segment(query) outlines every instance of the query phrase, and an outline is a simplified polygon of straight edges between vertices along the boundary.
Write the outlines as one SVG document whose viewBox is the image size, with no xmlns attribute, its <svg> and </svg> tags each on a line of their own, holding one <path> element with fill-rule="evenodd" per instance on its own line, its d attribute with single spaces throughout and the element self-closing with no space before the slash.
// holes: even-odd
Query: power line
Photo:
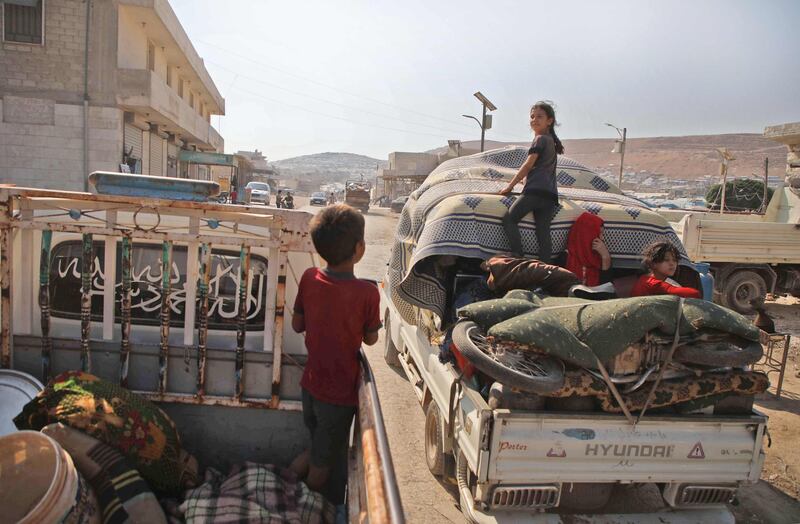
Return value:
<svg viewBox="0 0 800 524">
<path fill-rule="evenodd" d="M 234 90 L 239 91 L 248 95 L 288 107 L 310 113 L 316 115 L 343 121 L 363 126 L 417 135 L 425 135 L 447 140 L 445 136 L 436 134 L 404 129 L 395 128 L 373 124 L 360 122 L 346 118 L 321 112 L 303 107 L 291 104 L 255 93 L 241 88 L 235 85 Z"/>
<path fill-rule="evenodd" d="M 261 62 L 250 57 L 216 45 L 203 40 L 196 40 L 197 42 L 210 47 L 255 64 L 265 68 L 271 69 L 302 80 L 358 98 L 389 107 L 401 110 L 431 119 L 446 122 L 464 127 L 466 127 L 463 122 L 436 117 L 425 113 L 393 104 L 365 96 L 362 94 L 353 93 L 335 86 L 330 85 L 311 78 L 305 77 L 296 73 Z"/>
<path fill-rule="evenodd" d="M 214 61 L 206 60 L 206 62 L 214 65 L 235 75 L 235 78 L 243 78 L 290 93 L 302 96 L 325 103 L 338 106 L 358 112 L 386 119 L 395 120 L 410 125 L 424 127 L 456 134 L 461 134 L 466 132 L 463 130 L 453 130 L 427 124 L 415 122 L 388 115 L 377 113 L 338 102 L 331 100 L 304 93 L 253 77 L 247 76 Z"/>
</svg>

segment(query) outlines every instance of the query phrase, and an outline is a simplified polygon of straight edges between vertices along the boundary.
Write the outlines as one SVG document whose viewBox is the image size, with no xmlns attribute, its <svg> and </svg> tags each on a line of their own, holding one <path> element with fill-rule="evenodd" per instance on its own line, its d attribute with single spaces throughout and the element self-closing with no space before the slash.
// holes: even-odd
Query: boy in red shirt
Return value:
<svg viewBox="0 0 800 524">
<path fill-rule="evenodd" d="M 350 206 L 340 204 L 324 208 L 311 222 L 311 236 L 316 250 L 326 263 L 325 269 L 311 268 L 305 271 L 299 284 L 291 326 L 298 333 L 304 332 L 308 358 L 301 381 L 304 421 L 311 434 L 311 448 L 296 458 L 291 467 L 312 490 L 319 491 L 327 485 L 326 496 L 335 504 L 342 504 L 344 496 L 344 478 L 338 478 L 345 466 L 347 439 L 358 401 L 357 392 L 360 365 L 358 356 L 361 343 L 375 345 L 381 327 L 379 291 L 373 283 L 356 278 L 353 273 L 354 265 L 360 261 L 365 251 L 364 232 L 365 222 L 363 216 Z"/>
<path fill-rule="evenodd" d="M 670 278 L 675 275 L 680 254 L 677 248 L 669 242 L 656 242 L 646 248 L 643 255 L 644 264 L 651 272 L 641 276 L 632 289 L 631 296 L 641 296 L 670 294 L 688 298 L 701 298 L 700 292 L 694 288 L 681 286 Z"/>
</svg>

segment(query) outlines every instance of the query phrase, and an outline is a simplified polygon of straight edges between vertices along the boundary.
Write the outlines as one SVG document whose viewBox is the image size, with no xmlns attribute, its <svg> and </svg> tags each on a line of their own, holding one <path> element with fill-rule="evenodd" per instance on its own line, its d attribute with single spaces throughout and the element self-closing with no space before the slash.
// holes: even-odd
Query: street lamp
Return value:
<svg viewBox="0 0 800 524">
<path fill-rule="evenodd" d="M 622 183 L 624 160 L 626 142 L 626 138 L 627 128 L 619 128 L 610 123 L 605 123 L 605 125 L 614 128 L 618 132 L 620 139 L 615 141 L 615 146 L 611 153 L 620 153 L 621 157 L 620 160 L 619 181 L 618 185 L 621 192 L 622 190 Z"/>
<path fill-rule="evenodd" d="M 476 117 L 469 115 L 461 115 L 464 117 L 474 119 L 478 124 L 481 129 L 481 146 L 480 151 L 484 152 L 485 131 L 492 128 L 492 116 L 487 114 L 487 109 L 492 112 L 498 108 L 491 102 L 480 92 L 476 92 L 474 95 L 482 104 L 482 120 L 478 120 Z"/>
</svg>

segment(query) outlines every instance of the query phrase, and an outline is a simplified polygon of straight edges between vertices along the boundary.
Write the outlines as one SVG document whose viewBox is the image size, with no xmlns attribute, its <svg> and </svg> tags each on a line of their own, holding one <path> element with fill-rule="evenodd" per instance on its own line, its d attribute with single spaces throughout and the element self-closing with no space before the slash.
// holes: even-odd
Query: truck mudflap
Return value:
<svg viewBox="0 0 800 524">
<path fill-rule="evenodd" d="M 759 414 L 723 417 L 695 416 L 647 416 L 634 427 L 620 416 L 604 414 L 513 413 L 507 410 L 495 410 L 487 482 L 519 485 L 553 482 L 659 482 L 732 483 L 758 480 L 764 458 L 762 443 L 767 417 Z"/>
</svg>

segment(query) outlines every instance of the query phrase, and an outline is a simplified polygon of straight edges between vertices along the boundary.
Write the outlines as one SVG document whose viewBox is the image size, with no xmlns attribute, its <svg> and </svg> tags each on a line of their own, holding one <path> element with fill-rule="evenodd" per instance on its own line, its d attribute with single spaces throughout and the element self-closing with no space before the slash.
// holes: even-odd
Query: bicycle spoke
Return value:
<svg viewBox="0 0 800 524">
<path fill-rule="evenodd" d="M 538 357 L 534 356 L 528 352 L 515 350 L 507 348 L 500 348 L 496 345 L 491 343 L 476 329 L 472 329 L 468 334 L 474 345 L 484 353 L 495 361 L 517 372 L 533 377 L 542 377 L 548 375 L 547 371 L 543 368 Z"/>
</svg>

